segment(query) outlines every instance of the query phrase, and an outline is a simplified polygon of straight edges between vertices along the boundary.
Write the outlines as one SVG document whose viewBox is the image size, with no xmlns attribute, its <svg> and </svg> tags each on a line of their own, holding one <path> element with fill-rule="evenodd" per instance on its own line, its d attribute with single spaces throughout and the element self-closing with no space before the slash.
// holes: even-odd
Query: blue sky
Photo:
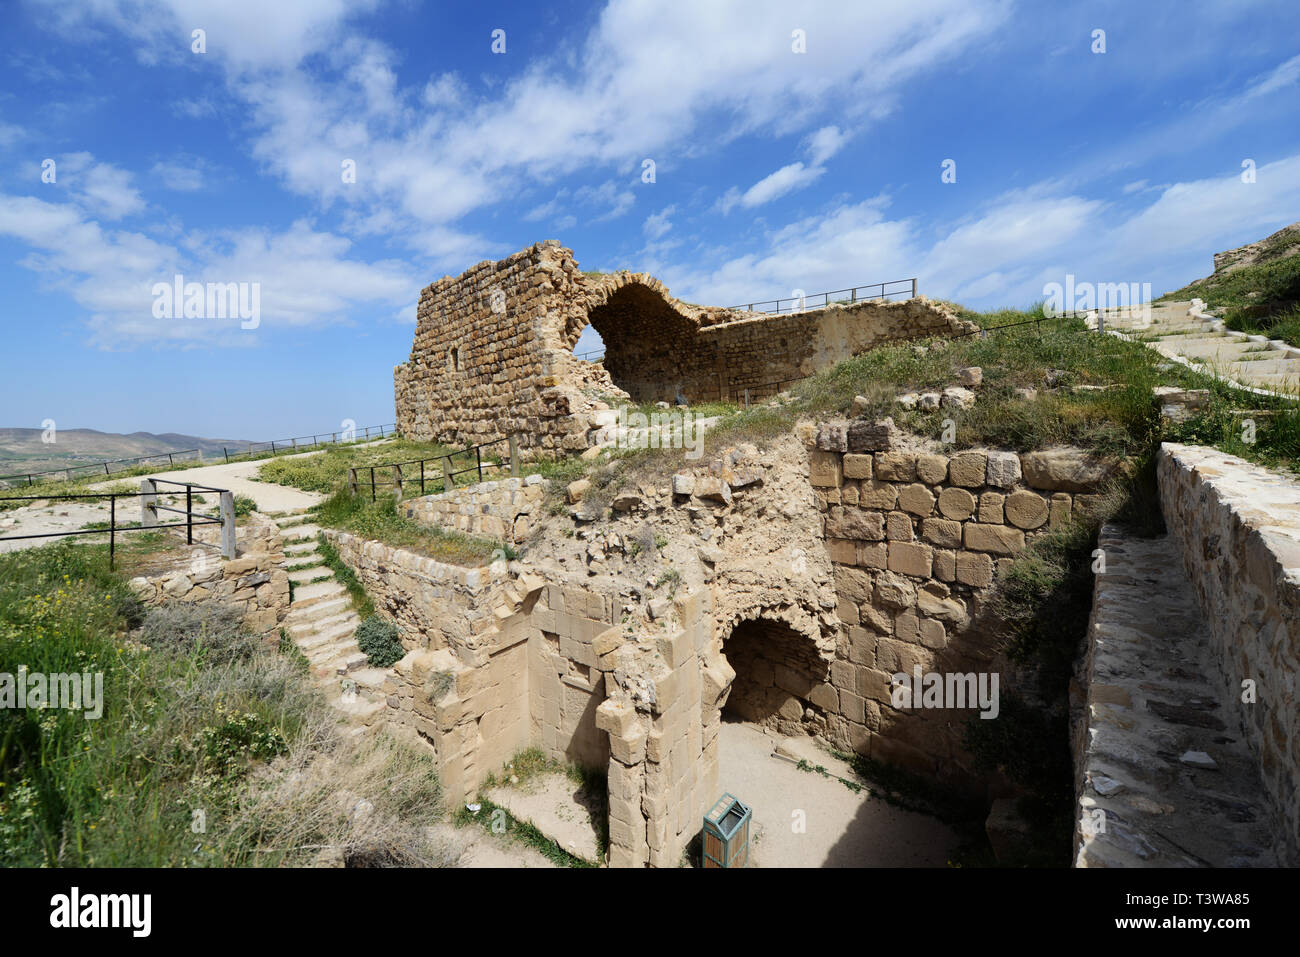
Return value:
<svg viewBox="0 0 1300 957">
<path fill-rule="evenodd" d="M 433 280 L 551 237 L 572 248 L 582 268 L 649 270 L 690 302 L 729 304 L 917 275 L 921 292 L 982 308 L 1035 302 L 1049 281 L 1149 282 L 1155 296 L 1211 271 L 1213 254 L 1300 220 L 1300 5 L 1290 2 L 1019 3 L 1008 0 L 889 0 L 821 3 L 738 0 L 528 4 L 419 3 L 412 0 L 63 0 L 57 5 L 17 0 L 6 5 L 0 80 L 0 304 L 0 426 L 175 431 L 217 437 L 263 439 L 393 421 L 392 366 L 408 357 L 419 290 Z M 180 272 L 188 281 L 260 284 L 260 320 L 155 318 L 153 287 Z M 493 53 L 493 30 L 505 30 L 505 53 Z M 947 159 L 955 161 L 956 182 L 940 181 Z M 355 162 L 356 182 L 343 182 L 343 161 Z M 44 161 L 54 160 L 55 182 L 42 182 Z M 205 52 L 194 52 L 193 30 L 204 30 Z"/>
</svg>

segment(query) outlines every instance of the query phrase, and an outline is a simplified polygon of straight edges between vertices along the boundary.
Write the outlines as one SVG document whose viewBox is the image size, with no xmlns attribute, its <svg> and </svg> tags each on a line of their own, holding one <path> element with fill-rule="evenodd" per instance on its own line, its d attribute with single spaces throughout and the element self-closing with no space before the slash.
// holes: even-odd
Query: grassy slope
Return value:
<svg viewBox="0 0 1300 957">
<path fill-rule="evenodd" d="M 438 850 L 425 845 L 422 826 L 437 818 L 438 790 L 430 759 L 385 740 L 363 747 L 334 731 L 335 720 L 306 681 L 298 660 L 239 633 L 233 618 L 178 608 L 145 611 L 131 595 L 123 572 L 109 572 L 104 548 L 64 544 L 0 556 L 0 672 L 103 673 L 104 715 L 95 721 L 69 710 L 0 709 L 0 865 L 133 866 L 268 865 L 308 862 L 323 844 L 394 860 L 441 864 Z M 357 835 L 336 796 L 345 787 L 375 804 L 374 826 Z M 143 642 L 128 640 L 127 628 L 144 625 Z M 195 811 L 202 811 L 203 831 L 194 832 Z"/>
<path fill-rule="evenodd" d="M 1300 253 L 1277 258 L 1282 251 L 1300 245 L 1300 235 L 1293 234 L 1277 241 L 1263 252 L 1264 262 L 1209 276 L 1163 296 L 1162 300 L 1203 299 L 1209 307 L 1220 310 L 1229 328 L 1283 339 L 1293 345 L 1300 345 Z"/>
</svg>

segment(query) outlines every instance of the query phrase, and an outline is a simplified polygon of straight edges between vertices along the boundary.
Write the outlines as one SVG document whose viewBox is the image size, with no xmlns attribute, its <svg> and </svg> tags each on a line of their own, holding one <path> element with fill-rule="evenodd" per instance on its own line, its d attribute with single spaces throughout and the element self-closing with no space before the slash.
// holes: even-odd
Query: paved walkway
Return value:
<svg viewBox="0 0 1300 957">
<path fill-rule="evenodd" d="M 1104 328 L 1142 341 L 1166 356 L 1199 371 L 1211 374 L 1249 389 L 1300 397 L 1300 350 L 1262 335 L 1248 335 L 1225 329 L 1222 319 L 1202 318 L 1199 300 L 1151 304 L 1148 316 L 1141 308 L 1109 311 L 1102 314 Z"/>
</svg>

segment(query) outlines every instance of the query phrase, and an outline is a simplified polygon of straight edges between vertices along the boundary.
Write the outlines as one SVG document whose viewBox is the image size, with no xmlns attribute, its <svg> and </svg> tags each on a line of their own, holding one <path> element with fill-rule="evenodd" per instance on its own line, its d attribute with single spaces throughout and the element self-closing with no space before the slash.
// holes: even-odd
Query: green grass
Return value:
<svg viewBox="0 0 1300 957">
<path fill-rule="evenodd" d="M 103 676 L 103 715 L 95 721 L 64 709 L 0 709 L 0 864 L 7 866 L 230 866 L 309 863 L 322 846 L 338 846 L 347 855 L 377 854 L 390 859 L 446 864 L 425 842 L 424 830 L 440 813 L 432 758 L 387 741 L 363 745 L 339 735 L 333 716 L 302 674 L 301 662 L 241 632 L 237 610 L 222 606 L 142 608 L 127 587 L 125 575 L 108 570 L 104 548 L 63 544 L 0 556 L 0 672 L 97 673 Z M 336 799 L 343 786 L 373 803 L 373 826 L 359 834 Z"/>
<path fill-rule="evenodd" d="M 400 513 L 393 495 L 382 495 L 373 503 L 365 497 L 341 489 L 313 508 L 314 519 L 320 524 L 393 546 L 412 550 L 444 562 L 474 567 L 487 564 L 502 546 L 494 540 L 470 537 L 417 523 Z"/>
<path fill-rule="evenodd" d="M 352 568 L 343 562 L 337 551 L 324 535 L 317 535 L 317 546 L 322 562 L 331 569 L 335 577 L 348 591 L 354 609 L 362 620 L 375 616 L 376 612 L 372 599 L 361 584 Z"/>
<path fill-rule="evenodd" d="M 828 418 L 851 415 L 854 398 L 866 397 L 865 418 L 891 416 L 899 427 L 942 442 L 947 419 L 955 425 L 951 449 L 988 446 L 1024 452 L 1056 444 L 1076 445 L 1102 456 L 1143 457 L 1162 439 L 1210 445 L 1264 465 L 1294 469 L 1300 465 L 1300 422 L 1295 403 L 1279 398 L 1255 396 L 1201 373 L 1172 363 L 1144 345 L 1088 332 L 1081 318 L 1056 318 L 962 339 L 914 341 L 879 347 L 822 371 L 793 387 L 788 402 L 764 403 L 731 413 L 705 435 L 703 462 L 728 446 L 748 442 L 763 447 L 790 431 L 799 417 Z M 661 483 L 688 463 L 679 449 L 613 450 L 595 461 L 573 458 L 540 465 L 538 471 L 562 485 L 585 476 L 594 484 L 586 499 L 594 509 L 607 505 L 619 488 L 645 481 Z M 972 409 L 905 410 L 894 400 L 903 391 L 938 391 L 956 383 L 957 369 L 979 365 L 984 378 Z M 1151 391 L 1159 384 L 1210 390 L 1210 404 L 1184 425 L 1163 423 Z M 984 329 L 1041 319 L 1040 303 L 1026 309 L 960 314 Z M 1256 442 L 1242 441 L 1242 418 L 1256 411 Z M 561 487 L 551 490 L 553 511 L 562 510 Z M 1035 399 L 1021 399 L 1016 389 L 1035 389 Z M 1059 388 L 1047 389 L 1049 369 L 1059 381 Z M 1109 386 L 1091 391 L 1079 386 Z"/>
<path fill-rule="evenodd" d="M 426 460 L 425 469 L 424 494 L 437 494 L 445 489 L 440 457 L 457 450 L 439 444 L 400 439 L 377 446 L 355 446 L 329 447 L 318 455 L 272 460 L 260 467 L 258 474 L 259 480 L 298 488 L 303 490 L 328 493 L 346 487 L 349 468 L 358 469 L 358 483 L 369 497 L 370 468 L 374 466 L 376 487 L 391 491 L 394 474 L 386 465 Z M 483 451 L 484 479 L 496 478 L 500 470 L 487 464 L 499 464 L 506 454 L 506 445 Z M 406 497 L 420 495 L 420 467 L 407 465 L 403 471 Z M 453 471 L 474 467 L 474 453 L 460 453 L 452 457 Z M 478 481 L 477 474 L 462 474 L 455 477 L 456 486 L 462 486 Z"/>
<path fill-rule="evenodd" d="M 1213 275 L 1165 295 L 1159 301 L 1202 298 L 1210 308 L 1221 310 L 1228 328 L 1283 339 L 1294 345 L 1300 345 L 1300 255 L 1294 254 L 1281 258 L 1276 258 L 1284 249 L 1300 244 L 1300 236 L 1291 235 L 1277 242 L 1263 255 L 1276 257 L 1268 261 Z"/>
</svg>

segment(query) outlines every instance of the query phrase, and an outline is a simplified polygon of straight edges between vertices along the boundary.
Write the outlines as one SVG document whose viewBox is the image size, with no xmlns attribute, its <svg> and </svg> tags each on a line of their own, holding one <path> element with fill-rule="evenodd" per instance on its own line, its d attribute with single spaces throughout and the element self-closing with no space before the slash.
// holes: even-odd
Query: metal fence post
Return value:
<svg viewBox="0 0 1300 957">
<path fill-rule="evenodd" d="M 420 481 L 421 497 L 425 494 L 425 460 L 420 460 Z"/>
<path fill-rule="evenodd" d="M 141 528 L 155 527 L 158 522 L 156 506 L 157 493 L 156 482 L 152 479 L 141 479 Z"/>
<path fill-rule="evenodd" d="M 370 476 L 370 482 L 372 494 L 372 503 L 376 501 L 375 478 L 375 471 L 373 466 L 369 468 Z"/>
<path fill-rule="evenodd" d="M 222 522 L 221 537 L 221 554 L 228 559 L 236 558 L 236 534 L 233 492 L 228 490 L 223 490 L 220 494 L 220 513 Z"/>
<path fill-rule="evenodd" d="M 912 287 L 911 298 L 917 298 L 917 279 L 913 277 L 912 282 Z"/>
<path fill-rule="evenodd" d="M 112 569 L 114 564 L 115 548 L 115 507 L 116 495 L 110 493 L 110 569 Z"/>
</svg>

